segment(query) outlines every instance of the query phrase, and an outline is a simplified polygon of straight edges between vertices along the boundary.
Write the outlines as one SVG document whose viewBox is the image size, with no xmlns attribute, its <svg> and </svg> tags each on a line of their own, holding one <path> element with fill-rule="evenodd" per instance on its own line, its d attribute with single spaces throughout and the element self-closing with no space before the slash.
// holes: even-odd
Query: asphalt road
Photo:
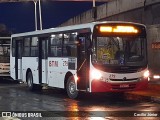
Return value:
<svg viewBox="0 0 160 120">
<path fill-rule="evenodd" d="M 160 116 L 160 104 L 156 103 L 146 100 L 128 99 L 121 94 L 113 94 L 109 93 L 103 94 L 97 94 L 81 93 L 79 98 L 75 100 L 69 99 L 66 94 L 65 91 L 58 89 L 45 89 L 41 91 L 37 91 L 33 92 L 29 91 L 26 85 L 27 84 L 16 84 L 12 82 L 1 82 L 0 80 L 0 111 L 3 112 L 9 112 L 20 113 L 19 117 L 15 116 L 19 114 L 15 114 L 14 118 L 1 117 L 0 120 L 33 120 L 31 119 L 40 120 L 54 119 L 57 120 L 57 119 L 64 120 L 66 119 L 79 120 L 83 119 L 88 120 L 92 120 L 96 119 L 101 120 L 122 120 L 127 119 L 132 120 L 159 120 Z M 37 113 L 41 113 L 36 115 L 41 114 L 42 118 L 32 118 L 30 115 L 30 118 L 27 118 L 28 114 L 33 112 Z M 22 114 L 27 116 L 21 117 Z"/>
</svg>

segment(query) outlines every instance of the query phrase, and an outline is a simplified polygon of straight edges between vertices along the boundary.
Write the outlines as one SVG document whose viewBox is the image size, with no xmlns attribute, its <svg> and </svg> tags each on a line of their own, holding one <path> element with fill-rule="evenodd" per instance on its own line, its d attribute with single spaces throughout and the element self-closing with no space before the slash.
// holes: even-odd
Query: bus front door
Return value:
<svg viewBox="0 0 160 120">
<path fill-rule="evenodd" d="M 39 82 L 40 84 L 44 83 L 48 83 L 47 80 L 48 78 L 47 77 L 48 73 L 47 75 L 47 70 L 48 56 L 47 48 L 48 46 L 48 42 L 47 38 L 43 37 L 41 38 L 39 38 L 39 59 L 38 63 L 39 69 Z"/>
<path fill-rule="evenodd" d="M 15 43 L 16 41 L 15 45 L 16 43 L 15 52 L 15 79 L 18 80 L 22 80 L 22 41 L 20 40 L 16 40 Z"/>
<path fill-rule="evenodd" d="M 78 37 L 77 55 L 77 73 L 79 80 L 78 78 L 77 85 L 77 89 L 82 90 L 87 90 L 88 87 L 89 89 L 89 65 L 90 59 L 89 54 L 88 47 L 90 43 L 89 41 L 91 40 L 89 38 L 90 34 L 86 34 L 86 33 L 84 34 L 79 34 Z"/>
</svg>

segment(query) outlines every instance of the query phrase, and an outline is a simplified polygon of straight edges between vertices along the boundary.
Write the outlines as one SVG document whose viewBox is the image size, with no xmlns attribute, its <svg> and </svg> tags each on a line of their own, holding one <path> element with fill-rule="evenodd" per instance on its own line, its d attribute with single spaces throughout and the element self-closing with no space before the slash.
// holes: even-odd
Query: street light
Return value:
<svg viewBox="0 0 160 120">
<path fill-rule="evenodd" d="M 95 7 L 95 0 L 93 0 L 93 7 Z"/>
<path fill-rule="evenodd" d="M 37 0 L 33 0 L 35 7 L 35 30 L 37 30 Z"/>
<path fill-rule="evenodd" d="M 97 17 L 97 9 L 95 5 L 95 0 L 93 0 L 93 1 L 92 14 L 92 16 L 95 20 Z"/>
<path fill-rule="evenodd" d="M 41 4 L 40 0 L 39 1 L 39 13 L 40 25 L 40 30 L 42 30 L 42 21 L 41 8 Z"/>
<path fill-rule="evenodd" d="M 39 1 L 39 14 L 40 26 L 40 30 L 42 30 L 42 20 L 41 9 L 41 5 L 40 0 L 33 0 L 35 7 L 35 30 L 37 30 L 37 1 Z"/>
</svg>

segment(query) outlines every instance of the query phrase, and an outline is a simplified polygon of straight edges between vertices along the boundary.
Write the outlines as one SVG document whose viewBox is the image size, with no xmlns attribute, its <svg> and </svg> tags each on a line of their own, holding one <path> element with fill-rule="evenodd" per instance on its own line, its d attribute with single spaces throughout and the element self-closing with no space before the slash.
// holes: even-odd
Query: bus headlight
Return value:
<svg viewBox="0 0 160 120">
<path fill-rule="evenodd" d="M 91 75 L 93 79 L 100 79 L 102 77 L 102 73 L 101 75 L 100 71 L 96 70 L 92 70 L 94 71 L 91 71 Z"/>
<path fill-rule="evenodd" d="M 156 79 L 160 79 L 160 76 L 158 75 L 154 75 L 153 78 Z"/>
<path fill-rule="evenodd" d="M 145 78 L 148 78 L 149 76 L 150 75 L 148 70 L 146 70 L 143 75 Z"/>
</svg>

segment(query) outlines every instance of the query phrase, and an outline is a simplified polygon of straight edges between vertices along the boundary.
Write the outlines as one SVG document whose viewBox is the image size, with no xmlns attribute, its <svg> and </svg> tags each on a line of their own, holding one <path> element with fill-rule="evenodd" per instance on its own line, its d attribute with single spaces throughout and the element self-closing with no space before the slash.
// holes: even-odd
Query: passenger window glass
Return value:
<svg viewBox="0 0 160 120">
<path fill-rule="evenodd" d="M 31 44 L 31 56 L 34 56 L 32 57 L 37 56 L 38 56 L 38 38 L 36 37 L 32 37 Z"/>
<path fill-rule="evenodd" d="M 62 36 L 63 38 L 62 34 L 55 34 L 51 35 L 51 40 L 50 38 L 51 42 L 50 53 L 50 56 L 61 57 L 62 55 Z"/>
<path fill-rule="evenodd" d="M 30 38 L 25 38 L 24 41 L 24 51 L 23 55 L 26 56 L 30 56 Z"/>
<path fill-rule="evenodd" d="M 63 56 L 72 57 L 76 57 L 77 55 L 77 33 L 67 33 L 69 34 L 64 34 L 64 39 L 63 52 Z"/>
</svg>

